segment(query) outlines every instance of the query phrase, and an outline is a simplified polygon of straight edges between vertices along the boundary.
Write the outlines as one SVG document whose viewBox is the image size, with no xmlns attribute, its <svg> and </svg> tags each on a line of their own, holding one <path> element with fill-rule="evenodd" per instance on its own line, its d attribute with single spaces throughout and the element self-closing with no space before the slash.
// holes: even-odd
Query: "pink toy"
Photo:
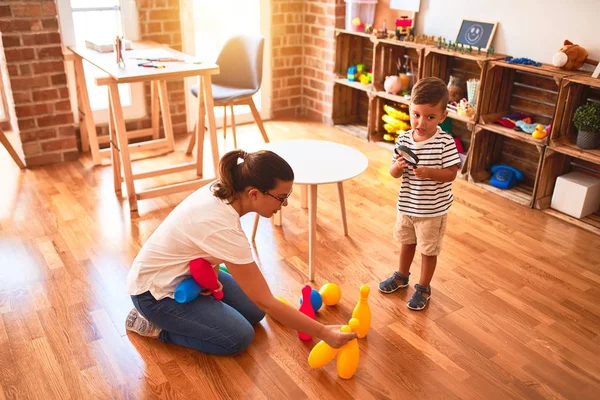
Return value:
<svg viewBox="0 0 600 400">
<path fill-rule="evenodd" d="M 312 289 L 310 285 L 305 285 L 302 289 L 302 303 L 299 309 L 299 311 L 303 313 L 313 319 L 317 319 L 316 318 L 315 312 L 311 304 L 311 295 Z M 300 339 L 304 341 L 308 341 L 312 340 L 312 336 L 307 334 L 303 332 L 298 331 L 298 335 Z"/>
<path fill-rule="evenodd" d="M 210 290 L 213 296 L 216 300 L 222 300 L 225 294 L 220 289 L 216 275 L 210 263 L 201 258 L 190 261 L 190 271 L 193 278 L 202 288 Z"/>
</svg>

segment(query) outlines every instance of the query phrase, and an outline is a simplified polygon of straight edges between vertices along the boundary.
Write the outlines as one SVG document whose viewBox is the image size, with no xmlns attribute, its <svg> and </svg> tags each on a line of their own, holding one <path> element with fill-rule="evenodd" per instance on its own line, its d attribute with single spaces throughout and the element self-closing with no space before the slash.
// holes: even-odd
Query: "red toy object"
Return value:
<svg viewBox="0 0 600 400">
<path fill-rule="evenodd" d="M 305 285 L 302 289 L 302 303 L 299 309 L 299 311 L 303 313 L 313 319 L 317 319 L 316 318 L 315 312 L 311 304 L 311 295 L 312 289 L 310 285 Z M 298 331 L 299 340 L 308 341 L 312 340 L 312 336 L 307 334 L 303 332 Z"/>
<path fill-rule="evenodd" d="M 213 296 L 217 300 L 222 300 L 224 296 L 223 292 L 220 288 L 216 275 L 210 263 L 201 258 L 190 261 L 190 271 L 193 278 L 202 288 L 210 290 Z"/>
</svg>

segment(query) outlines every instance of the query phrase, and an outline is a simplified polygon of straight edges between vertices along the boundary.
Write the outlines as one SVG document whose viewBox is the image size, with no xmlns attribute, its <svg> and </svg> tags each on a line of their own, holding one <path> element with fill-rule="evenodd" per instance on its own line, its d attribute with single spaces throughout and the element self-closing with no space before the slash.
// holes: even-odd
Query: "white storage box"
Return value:
<svg viewBox="0 0 600 400">
<path fill-rule="evenodd" d="M 375 10 L 377 4 L 377 0 L 345 0 L 346 4 L 346 12 L 345 29 L 349 31 L 355 31 L 356 27 L 352 25 L 352 20 L 358 17 L 361 24 L 373 24 L 374 20 Z"/>
<path fill-rule="evenodd" d="M 576 218 L 582 218 L 598 211 L 600 204 L 600 179 L 580 172 L 571 172 L 557 178 L 555 187 L 551 203 L 552 208 Z"/>
</svg>

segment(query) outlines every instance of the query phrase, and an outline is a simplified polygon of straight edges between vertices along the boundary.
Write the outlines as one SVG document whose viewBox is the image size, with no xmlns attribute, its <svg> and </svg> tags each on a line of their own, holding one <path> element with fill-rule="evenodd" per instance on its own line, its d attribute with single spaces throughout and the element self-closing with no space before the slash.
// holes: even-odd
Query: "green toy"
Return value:
<svg viewBox="0 0 600 400">
<path fill-rule="evenodd" d="M 228 274 L 230 274 L 227 268 L 224 264 L 220 264 L 219 266 L 219 270 L 220 270 Z"/>
</svg>

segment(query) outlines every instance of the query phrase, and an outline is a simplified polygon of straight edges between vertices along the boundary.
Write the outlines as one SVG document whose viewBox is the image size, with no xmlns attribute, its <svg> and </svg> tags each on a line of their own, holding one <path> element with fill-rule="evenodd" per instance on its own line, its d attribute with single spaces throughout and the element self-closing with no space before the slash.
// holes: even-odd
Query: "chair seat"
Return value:
<svg viewBox="0 0 600 400">
<path fill-rule="evenodd" d="M 215 84 L 211 85 L 213 97 L 213 101 L 217 103 L 222 102 L 228 102 L 233 101 L 239 99 L 246 98 L 256 93 L 256 90 L 250 89 L 231 87 Z M 192 94 L 196 97 L 198 97 L 198 86 L 194 84 L 191 88 Z"/>
</svg>

